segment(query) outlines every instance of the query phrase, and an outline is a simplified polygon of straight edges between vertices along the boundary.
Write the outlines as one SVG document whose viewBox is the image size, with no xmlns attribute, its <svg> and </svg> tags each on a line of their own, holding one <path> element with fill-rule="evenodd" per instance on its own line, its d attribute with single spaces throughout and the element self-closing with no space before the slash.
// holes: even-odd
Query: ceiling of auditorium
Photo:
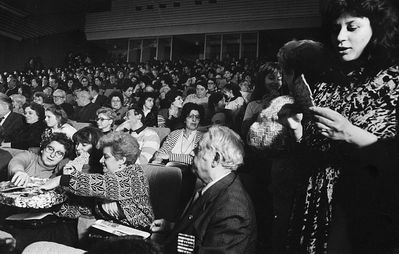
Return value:
<svg viewBox="0 0 399 254">
<path fill-rule="evenodd" d="M 110 7 L 111 0 L 0 0 L 0 35 L 19 41 L 46 36 L 59 33 L 83 29 L 84 25 L 85 13 L 90 12 L 107 11 Z"/>
</svg>

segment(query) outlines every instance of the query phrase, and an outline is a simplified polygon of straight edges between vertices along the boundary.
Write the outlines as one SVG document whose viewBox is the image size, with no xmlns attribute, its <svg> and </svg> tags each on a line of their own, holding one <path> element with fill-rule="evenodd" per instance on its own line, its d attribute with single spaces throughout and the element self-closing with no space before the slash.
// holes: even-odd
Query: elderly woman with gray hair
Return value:
<svg viewBox="0 0 399 254">
<path fill-rule="evenodd" d="M 100 107 L 96 112 L 97 117 L 96 120 L 97 126 L 105 135 L 111 132 L 113 129 L 114 124 L 117 117 L 117 115 L 114 111 L 113 109 L 106 107 Z"/>
<path fill-rule="evenodd" d="M 53 189 L 58 186 L 62 186 L 69 192 L 78 196 L 91 197 L 95 198 L 92 204 L 84 203 L 78 203 L 79 199 L 71 199 L 66 203 L 64 203 L 56 214 L 61 217 L 78 218 L 83 215 L 93 215 L 97 218 L 117 221 L 123 224 L 142 229 L 148 228 L 154 217 L 150 202 L 148 181 L 141 166 L 134 164 L 140 152 L 138 143 L 132 136 L 126 133 L 118 132 L 112 132 L 100 138 L 99 146 L 103 151 L 103 156 L 100 161 L 103 165 L 104 174 L 91 174 L 81 172 L 75 169 L 68 175 L 58 176 L 48 181 L 42 188 L 45 189 Z"/>
</svg>

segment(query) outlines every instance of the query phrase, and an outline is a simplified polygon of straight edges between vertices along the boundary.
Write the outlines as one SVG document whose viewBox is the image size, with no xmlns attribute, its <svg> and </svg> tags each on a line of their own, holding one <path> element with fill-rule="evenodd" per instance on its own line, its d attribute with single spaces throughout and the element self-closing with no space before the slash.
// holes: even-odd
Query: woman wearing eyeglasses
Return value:
<svg viewBox="0 0 399 254">
<path fill-rule="evenodd" d="M 193 150 L 197 147 L 198 143 L 202 136 L 202 133 L 197 130 L 201 119 L 204 115 L 202 106 L 194 103 L 188 103 L 183 106 L 181 116 L 181 120 L 185 123 L 185 127 L 174 131 L 169 134 L 166 139 L 159 151 L 155 153 L 154 158 L 154 163 L 162 163 L 163 161 L 176 162 L 191 165 L 193 161 L 194 154 Z"/>
<path fill-rule="evenodd" d="M 102 107 L 96 111 L 97 119 L 96 117 L 97 126 L 103 133 L 105 135 L 111 132 L 113 129 L 114 122 L 117 116 L 115 112 L 110 108 L 104 107 Z"/>
<path fill-rule="evenodd" d="M 50 138 L 43 142 L 40 148 L 39 154 L 35 154 L 27 151 L 19 153 L 13 157 L 9 163 L 8 168 L 9 175 L 13 184 L 17 186 L 25 186 L 30 182 L 30 177 L 45 178 L 49 178 L 60 171 L 61 166 L 66 164 L 62 162 L 64 158 L 68 158 L 71 154 L 73 149 L 73 142 L 63 133 L 54 133 Z"/>
</svg>

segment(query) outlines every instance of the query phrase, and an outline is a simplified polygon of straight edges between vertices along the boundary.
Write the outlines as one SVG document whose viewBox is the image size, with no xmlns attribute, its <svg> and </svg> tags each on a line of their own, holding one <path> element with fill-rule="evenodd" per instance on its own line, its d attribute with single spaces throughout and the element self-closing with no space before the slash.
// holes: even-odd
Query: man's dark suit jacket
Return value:
<svg viewBox="0 0 399 254">
<path fill-rule="evenodd" d="M 73 105 L 69 103 L 64 103 L 60 105 L 59 105 L 66 113 L 69 118 L 73 115 L 74 111 Z"/>
<path fill-rule="evenodd" d="M 96 111 L 101 107 L 98 105 L 90 102 L 89 104 L 83 107 L 78 107 L 75 111 L 75 112 L 71 118 L 73 120 L 79 122 L 83 122 L 87 123 L 94 122 L 96 118 Z"/>
<path fill-rule="evenodd" d="M 195 236 L 195 248 L 194 253 L 227 253 L 231 254 L 238 253 L 242 254 L 255 252 L 256 232 L 256 222 L 254 210 L 250 198 L 244 189 L 238 177 L 235 173 L 231 173 L 213 185 L 200 197 L 188 209 L 177 223 L 171 234 L 166 246 L 169 253 L 176 253 L 177 245 L 177 234 L 181 233 Z"/>
<path fill-rule="evenodd" d="M 12 158 L 12 156 L 9 152 L 5 150 L 0 148 L 0 181 L 4 181 L 8 180 L 8 164 L 9 162 Z"/>
<path fill-rule="evenodd" d="M 24 121 L 24 116 L 20 114 L 13 112 L 11 112 L 5 120 L 2 126 L 3 126 L 5 132 L 4 135 L 4 142 L 12 142 L 23 127 L 25 126 Z"/>
<path fill-rule="evenodd" d="M 94 104 L 96 104 L 100 106 L 103 106 L 107 104 L 108 98 L 108 97 L 99 94 L 94 102 Z"/>
</svg>

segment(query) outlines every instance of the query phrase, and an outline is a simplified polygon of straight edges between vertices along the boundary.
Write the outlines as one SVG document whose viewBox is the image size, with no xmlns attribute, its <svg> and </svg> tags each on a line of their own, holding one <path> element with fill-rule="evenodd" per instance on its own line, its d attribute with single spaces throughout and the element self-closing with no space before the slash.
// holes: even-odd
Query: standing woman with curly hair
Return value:
<svg viewBox="0 0 399 254">
<path fill-rule="evenodd" d="M 295 114 L 296 123 L 292 121 L 290 126 L 293 130 L 300 147 L 298 151 L 303 159 L 298 165 L 303 168 L 296 170 L 301 174 L 302 184 L 302 192 L 297 192 L 298 196 L 295 203 L 289 245 L 290 253 L 378 253 L 390 253 L 399 246 L 399 231 L 397 199 L 391 197 L 397 192 L 395 179 L 397 168 L 390 170 L 387 161 L 395 159 L 387 155 L 395 156 L 386 142 L 395 137 L 397 130 L 397 101 L 399 97 L 399 71 L 398 58 L 399 36 L 399 23 L 397 10 L 386 0 L 330 0 L 323 15 L 325 28 L 330 38 L 328 45 L 336 58 L 322 82 L 316 84 L 314 91 L 314 106 L 309 108 L 311 119 L 302 118 L 300 114 Z M 298 70 L 288 63 L 296 63 L 283 58 L 284 54 L 279 54 L 285 81 L 292 84 L 305 81 Z M 378 149 L 366 157 L 365 153 L 378 144 Z"/>
</svg>

